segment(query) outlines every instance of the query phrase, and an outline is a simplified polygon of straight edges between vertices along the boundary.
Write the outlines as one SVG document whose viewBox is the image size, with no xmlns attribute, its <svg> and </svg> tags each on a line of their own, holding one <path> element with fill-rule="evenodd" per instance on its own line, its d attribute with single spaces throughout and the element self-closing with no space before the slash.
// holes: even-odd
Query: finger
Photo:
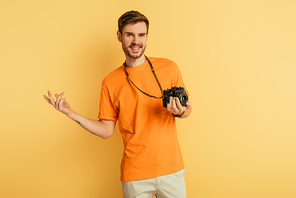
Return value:
<svg viewBox="0 0 296 198">
<path fill-rule="evenodd" d="M 171 107 L 170 103 L 167 103 L 167 110 L 170 111 L 171 111 Z"/>
<path fill-rule="evenodd" d="M 175 98 L 175 99 L 178 110 L 182 112 L 184 111 L 184 107 L 182 106 L 178 97 Z"/>
<path fill-rule="evenodd" d="M 60 93 L 62 94 L 55 94 L 55 96 L 58 103 L 64 94 L 64 92 Z"/>
<path fill-rule="evenodd" d="M 192 107 L 191 106 L 191 102 L 187 101 L 186 106 L 188 108 Z"/>
<path fill-rule="evenodd" d="M 167 110 L 170 111 L 171 107 L 170 109 L 170 105 L 171 104 L 167 103 Z"/>
<path fill-rule="evenodd" d="M 52 96 L 52 94 L 49 90 L 48 92 L 49 100 L 51 104 L 55 107 L 55 102 Z"/>
<path fill-rule="evenodd" d="M 59 94 L 55 94 L 56 101 L 55 105 L 56 103 L 55 108 L 58 109 L 59 107 L 59 98 L 58 100 Z"/>
<path fill-rule="evenodd" d="M 43 96 L 48 103 L 51 104 L 49 98 L 45 95 L 43 95 Z"/>
<path fill-rule="evenodd" d="M 170 111 L 171 111 L 172 107 L 172 105 L 173 97 L 170 97 L 169 99 L 169 103 L 167 105 L 167 110 Z"/>
<path fill-rule="evenodd" d="M 56 94 L 55 96 L 57 97 L 56 104 L 57 102 L 57 108 L 59 109 L 61 107 L 61 103 L 59 102 L 63 101 L 61 99 L 64 94 L 64 93 L 63 91 L 60 95 Z"/>
<path fill-rule="evenodd" d="M 172 105 L 173 113 L 179 113 L 179 110 L 176 103 L 176 98 L 174 98 L 172 102 Z"/>
</svg>

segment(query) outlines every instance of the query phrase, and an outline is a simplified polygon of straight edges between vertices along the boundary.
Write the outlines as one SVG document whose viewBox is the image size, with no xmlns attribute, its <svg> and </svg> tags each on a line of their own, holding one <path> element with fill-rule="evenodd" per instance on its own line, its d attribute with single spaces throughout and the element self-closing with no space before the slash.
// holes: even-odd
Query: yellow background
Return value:
<svg viewBox="0 0 296 198">
<path fill-rule="evenodd" d="M 0 72 L 1 93 L 0 106 L 1 110 L 0 157 L 0 197 L 7 198 L 93 198 L 102 197 L 113 198 L 122 196 L 119 172 L 122 150 L 122 141 L 117 127 L 113 136 L 105 141 L 85 131 L 78 125 L 49 106 L 42 96 L 49 89 L 55 93 L 66 92 L 65 96 L 74 110 L 90 118 L 97 118 L 101 82 L 104 76 L 123 63 L 124 57 L 120 43 L 116 40 L 117 20 L 121 14 L 132 9 L 141 11 L 149 18 L 151 25 L 146 55 L 172 59 L 178 64 L 190 94 L 193 110 L 189 118 L 178 121 L 178 132 L 185 163 L 188 198 L 296 198 L 296 67 L 296 2 L 292 0 L 174 0 L 129 1 L 113 0 L 62 0 L 56 1 L 20 0 L 6 1 L 2 0 L 0 4 Z"/>
</svg>

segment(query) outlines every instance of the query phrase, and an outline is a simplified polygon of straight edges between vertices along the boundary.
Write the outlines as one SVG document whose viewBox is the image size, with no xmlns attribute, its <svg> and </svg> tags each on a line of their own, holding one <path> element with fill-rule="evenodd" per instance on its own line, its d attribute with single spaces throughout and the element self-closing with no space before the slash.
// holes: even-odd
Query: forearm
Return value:
<svg viewBox="0 0 296 198">
<path fill-rule="evenodd" d="M 91 133 L 105 139 L 109 138 L 113 133 L 115 125 L 115 121 L 101 120 L 96 120 L 88 118 L 85 117 L 73 111 L 71 114 L 67 115 L 69 118 L 76 122 L 82 127 Z"/>
</svg>

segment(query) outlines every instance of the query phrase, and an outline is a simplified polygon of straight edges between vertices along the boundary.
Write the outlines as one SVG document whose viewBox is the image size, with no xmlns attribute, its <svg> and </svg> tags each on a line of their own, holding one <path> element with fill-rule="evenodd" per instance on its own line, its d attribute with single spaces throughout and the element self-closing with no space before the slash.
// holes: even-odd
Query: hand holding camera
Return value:
<svg viewBox="0 0 296 198">
<path fill-rule="evenodd" d="M 188 96 L 186 93 L 185 89 L 182 87 L 173 87 L 170 89 L 164 90 L 163 93 L 162 97 L 163 103 L 163 107 L 167 108 L 167 110 L 172 112 L 175 117 L 187 117 L 191 111 L 191 104 L 188 100 Z M 187 110 L 187 114 L 186 112 Z"/>
</svg>

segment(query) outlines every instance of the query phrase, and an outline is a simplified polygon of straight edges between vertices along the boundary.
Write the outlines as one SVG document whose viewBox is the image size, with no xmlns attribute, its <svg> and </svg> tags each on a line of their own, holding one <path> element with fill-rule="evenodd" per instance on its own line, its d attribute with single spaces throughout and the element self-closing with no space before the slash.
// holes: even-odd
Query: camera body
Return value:
<svg viewBox="0 0 296 198">
<path fill-rule="evenodd" d="M 170 97 L 178 97 L 181 104 L 183 107 L 188 101 L 188 95 L 186 93 L 185 89 L 182 87 L 177 87 L 175 86 L 170 89 L 164 90 L 163 93 L 162 97 L 163 103 L 163 107 L 165 107 L 166 108 L 168 103 L 170 102 Z"/>
</svg>

